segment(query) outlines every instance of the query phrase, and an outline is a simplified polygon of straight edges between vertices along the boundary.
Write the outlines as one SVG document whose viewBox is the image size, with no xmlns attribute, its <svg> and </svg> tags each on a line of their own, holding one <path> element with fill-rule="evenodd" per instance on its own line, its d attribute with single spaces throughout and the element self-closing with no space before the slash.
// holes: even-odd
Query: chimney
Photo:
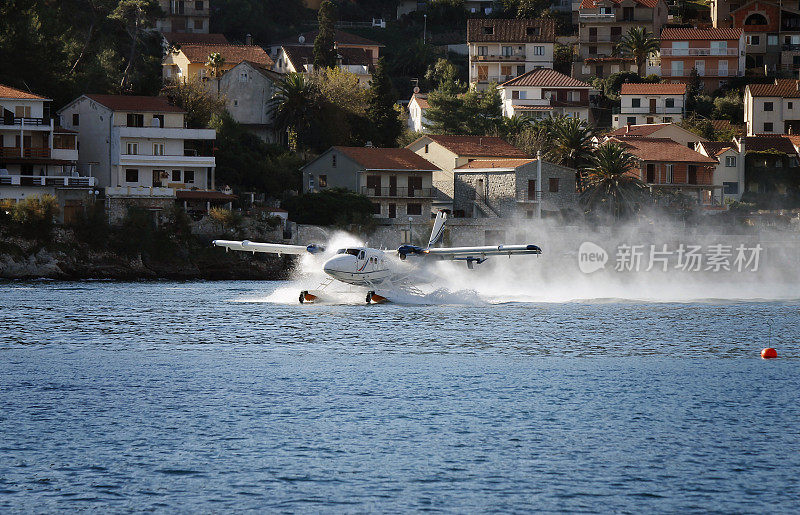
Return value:
<svg viewBox="0 0 800 515">
<path fill-rule="evenodd" d="M 252 35 L 248 33 L 247 35 L 246 33 L 246 37 L 245 39 L 246 45 L 252 45 Z"/>
</svg>

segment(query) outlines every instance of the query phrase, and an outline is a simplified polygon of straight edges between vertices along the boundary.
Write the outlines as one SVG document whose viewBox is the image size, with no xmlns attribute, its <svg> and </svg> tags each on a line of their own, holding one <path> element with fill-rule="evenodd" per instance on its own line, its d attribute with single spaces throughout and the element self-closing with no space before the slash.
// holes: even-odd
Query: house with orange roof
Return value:
<svg viewBox="0 0 800 515">
<path fill-rule="evenodd" d="M 409 113 L 408 124 L 409 129 L 415 132 L 426 132 L 426 125 L 428 122 L 425 115 L 428 108 L 430 107 L 427 99 L 428 95 L 426 94 L 415 92 L 410 99 L 408 106 Z"/>
<path fill-rule="evenodd" d="M 671 140 L 664 138 L 637 137 L 639 138 L 611 138 L 603 144 L 613 142 L 621 145 L 636 158 L 637 164 L 630 172 L 644 182 L 653 191 L 676 193 L 695 198 L 700 205 L 719 205 L 720 201 L 719 191 L 721 187 L 714 184 L 713 174 L 717 164 L 717 160 Z"/>
<path fill-rule="evenodd" d="M 280 47 L 273 66 L 273 70 L 281 74 L 292 73 L 310 74 L 314 72 L 314 62 L 313 46 L 299 45 L 286 45 Z M 363 48 L 344 47 L 337 49 L 337 65 L 339 69 L 356 75 L 359 80 L 359 84 L 366 87 L 371 80 L 374 69 L 374 61 L 371 53 Z"/>
<path fill-rule="evenodd" d="M 440 170 L 432 163 L 406 148 L 349 147 L 335 145 L 302 168 L 304 192 L 316 192 L 331 188 L 341 188 L 365 194 L 373 204 L 375 217 L 388 222 L 424 222 L 430 219 L 432 211 L 432 202 L 435 195 L 432 184 L 432 175 Z"/>
<path fill-rule="evenodd" d="M 61 210 L 68 222 L 77 213 L 70 207 L 74 201 L 79 205 L 96 183 L 90 175 L 80 175 L 77 165 L 78 161 L 77 134 L 57 124 L 50 110 L 50 99 L 33 93 L 8 86 L 0 85 L 0 162 L 0 201 L 16 202 L 30 196 L 55 195 L 59 201 Z"/>
<path fill-rule="evenodd" d="M 772 84 L 750 84 L 746 86 L 744 96 L 744 120 L 747 127 L 747 135 L 766 134 L 800 134 L 800 82 L 796 79 L 775 79 Z"/>
<path fill-rule="evenodd" d="M 135 200 L 136 205 L 154 211 L 163 211 L 179 200 L 188 211 L 207 211 L 212 204 L 229 204 L 234 197 L 216 190 L 214 144 L 216 133 L 214 129 L 192 129 L 184 127 L 185 112 L 162 97 L 88 94 L 77 98 L 58 111 L 63 126 L 78 133 L 79 152 L 79 165 L 91 166 L 92 173 L 99 187 L 104 188 L 107 206 L 111 220 L 122 219 L 130 203 L 125 200 Z"/>
<path fill-rule="evenodd" d="M 471 161 L 482 159 L 505 159 L 532 158 L 528 154 L 498 137 L 454 135 L 440 135 L 426 134 L 405 147 L 434 164 L 438 170 L 433 173 L 433 186 L 435 190 L 436 197 L 433 202 L 434 210 L 444 210 L 453 213 L 454 187 L 455 183 L 454 174 L 455 169 L 466 164 Z"/>
<path fill-rule="evenodd" d="M 503 116 L 510 118 L 514 116 L 519 116 L 537 119 L 549 116 L 560 115 L 590 121 L 590 102 L 589 95 L 592 88 L 589 84 L 572 78 L 552 69 L 546 68 L 537 68 L 498 86 L 501 95 Z"/>
<path fill-rule="evenodd" d="M 695 148 L 696 143 L 708 140 L 674 123 L 662 123 L 660 124 L 625 125 L 607 134 L 603 139 L 597 138 L 595 142 L 598 143 L 612 137 L 617 138 L 633 138 L 637 137 L 666 138 L 692 149 Z"/>
<path fill-rule="evenodd" d="M 652 124 L 680 122 L 684 116 L 687 93 L 686 84 L 650 83 L 625 83 L 621 85 L 620 100 L 620 106 L 612 116 L 612 128 L 617 128 L 627 125 Z"/>
<path fill-rule="evenodd" d="M 267 53 L 260 46 L 252 45 L 216 44 L 184 44 L 177 47 L 172 47 L 162 61 L 162 76 L 165 82 L 177 80 L 184 81 L 197 77 L 203 80 L 209 80 L 213 75 L 213 71 L 207 64 L 210 55 L 217 53 L 221 55 L 223 62 L 220 72 L 226 72 L 243 61 L 247 61 L 271 68 L 274 64 Z"/>
<path fill-rule="evenodd" d="M 744 76 L 746 63 L 745 34 L 741 28 L 710 28 L 706 29 L 666 27 L 661 32 L 661 44 L 660 53 L 662 78 L 674 83 L 688 83 L 691 79 L 692 71 L 696 70 L 707 91 L 713 91 L 725 85 L 730 78 Z"/>
<path fill-rule="evenodd" d="M 467 22 L 467 41 L 469 56 L 469 84 L 479 90 L 484 90 L 492 83 L 500 84 L 537 68 L 552 68 L 555 42 L 555 19 L 510 19 L 470 18 Z"/>
<path fill-rule="evenodd" d="M 539 158 L 486 158 L 473 160 L 454 169 L 454 192 L 453 217 L 480 218 L 536 218 L 540 210 L 545 216 L 563 213 L 567 210 L 578 210 L 578 195 L 575 169 L 554 164 Z"/>
<path fill-rule="evenodd" d="M 665 0 L 581 0 L 578 9 L 578 22 L 579 32 L 578 59 L 573 64 L 572 77 L 583 79 L 593 77 L 606 77 L 613 73 L 624 71 L 638 71 L 633 58 L 618 56 L 615 48 L 631 27 L 643 27 L 657 38 L 668 18 L 668 8 Z"/>
</svg>

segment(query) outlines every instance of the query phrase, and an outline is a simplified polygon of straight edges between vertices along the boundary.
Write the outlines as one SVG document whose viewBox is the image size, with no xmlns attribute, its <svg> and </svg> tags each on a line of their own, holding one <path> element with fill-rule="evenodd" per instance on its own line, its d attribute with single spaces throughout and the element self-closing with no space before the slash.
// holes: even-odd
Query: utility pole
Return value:
<svg viewBox="0 0 800 515">
<path fill-rule="evenodd" d="M 537 151 L 537 165 L 536 194 L 536 211 L 537 217 L 540 221 L 542 217 L 541 203 L 542 201 L 542 160 L 541 151 Z"/>
<path fill-rule="evenodd" d="M 426 44 L 426 36 L 427 18 L 427 14 L 424 14 L 424 21 L 423 40 L 423 44 Z"/>
</svg>

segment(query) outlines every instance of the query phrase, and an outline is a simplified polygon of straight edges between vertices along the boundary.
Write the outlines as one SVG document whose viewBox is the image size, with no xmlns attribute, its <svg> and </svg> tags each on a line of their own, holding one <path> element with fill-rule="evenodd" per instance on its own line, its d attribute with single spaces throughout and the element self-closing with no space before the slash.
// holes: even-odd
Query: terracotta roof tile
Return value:
<svg viewBox="0 0 800 515">
<path fill-rule="evenodd" d="M 621 86 L 621 94 L 648 95 L 684 95 L 686 92 L 686 84 L 652 83 L 623 83 Z"/>
<path fill-rule="evenodd" d="M 623 62 L 628 63 L 633 63 L 635 58 L 629 57 L 622 57 L 614 56 L 612 57 L 601 57 L 585 58 L 584 61 L 587 62 L 610 62 L 619 63 Z"/>
<path fill-rule="evenodd" d="M 580 9 L 590 9 L 598 7 L 598 0 L 583 0 L 580 6 Z M 633 0 L 639 4 L 651 8 L 655 8 L 659 1 L 660 0 Z M 617 5 L 621 4 L 621 0 L 608 0 L 612 3 Z"/>
<path fill-rule="evenodd" d="M 414 93 L 411 98 L 414 98 L 421 109 L 427 109 L 430 107 L 427 99 L 429 95 L 425 94 L 419 93 Z"/>
<path fill-rule="evenodd" d="M 576 88 L 591 88 L 591 85 L 563 74 L 555 70 L 546 68 L 539 68 L 527 72 L 500 85 L 503 86 L 524 86 L 547 87 Z"/>
<path fill-rule="evenodd" d="M 517 42 L 522 43 L 555 42 L 555 20 L 551 19 L 484 19 L 470 18 L 467 25 L 467 42 Z M 491 34 L 486 33 L 487 27 L 491 27 Z"/>
<path fill-rule="evenodd" d="M 427 135 L 424 136 L 441 145 L 447 149 L 460 156 L 489 157 L 514 158 L 520 158 L 531 157 L 524 152 L 498 137 L 478 136 L 446 135 Z"/>
<path fill-rule="evenodd" d="M 284 51 L 291 62 L 296 71 L 302 70 L 304 65 L 309 64 L 313 64 L 314 59 L 313 54 L 313 47 L 307 46 L 283 46 Z M 337 54 L 342 56 L 342 65 L 354 65 L 371 66 L 373 61 L 370 52 L 364 49 L 354 48 L 337 48 Z"/>
<path fill-rule="evenodd" d="M 17 99 L 42 100 L 49 101 L 50 99 L 12 87 L 0 84 L 0 98 L 13 99 Z"/>
<path fill-rule="evenodd" d="M 713 164 L 717 162 L 716 160 L 667 138 L 645 138 L 630 137 L 626 138 L 612 138 L 607 141 L 621 144 L 627 150 L 638 158 L 643 161 L 651 161 L 673 163 L 677 162 L 699 164 Z"/>
<path fill-rule="evenodd" d="M 618 136 L 631 136 L 646 137 L 672 124 L 670 123 L 661 123 L 659 124 L 647 124 L 624 126 L 617 129 L 608 134 L 609 137 Z"/>
<path fill-rule="evenodd" d="M 114 111 L 143 112 L 184 112 L 183 110 L 168 103 L 168 99 L 164 97 L 140 96 L 112 95 L 96 94 L 88 94 L 84 96 Z"/>
<path fill-rule="evenodd" d="M 746 131 L 746 126 L 742 124 L 734 124 L 728 120 L 721 119 L 719 120 L 710 120 L 711 123 L 715 131 L 728 131 L 732 130 L 736 132 L 741 135 L 744 135 Z"/>
<path fill-rule="evenodd" d="M 464 165 L 458 167 L 455 169 L 470 169 L 493 168 L 516 168 L 536 160 L 532 158 L 523 158 L 521 159 L 479 159 L 471 161 Z"/>
<path fill-rule="evenodd" d="M 776 79 L 773 84 L 750 84 L 746 87 L 749 88 L 751 95 L 755 97 L 771 97 L 794 98 L 800 98 L 800 81 L 793 79 Z"/>
<path fill-rule="evenodd" d="M 354 34 L 339 30 L 335 30 L 334 40 L 337 45 L 375 46 L 384 47 L 382 44 Z M 288 38 L 268 45 L 271 46 L 300 45 L 299 40 L 301 36 L 304 38 L 304 46 L 313 46 L 318 33 L 318 29 L 300 34 L 296 37 L 292 38 Z"/>
<path fill-rule="evenodd" d="M 758 135 L 754 136 L 749 136 L 744 138 L 745 142 L 745 152 L 756 151 L 776 151 L 788 154 L 796 154 L 797 152 L 790 138 L 779 135 Z"/>
<path fill-rule="evenodd" d="M 694 28 L 677 28 L 670 27 L 662 29 L 661 36 L 661 40 L 738 40 L 743 33 L 742 28 L 710 28 L 706 29 Z"/>
<path fill-rule="evenodd" d="M 710 156 L 717 156 L 729 149 L 734 148 L 732 149 L 738 150 L 738 146 L 733 142 L 714 142 L 709 141 L 705 142 L 700 142 L 700 145 L 705 149 L 706 153 Z"/>
<path fill-rule="evenodd" d="M 209 56 L 213 53 L 220 53 L 225 60 L 225 64 L 230 65 L 234 65 L 245 60 L 269 66 L 274 64 L 266 52 L 260 46 L 252 45 L 235 45 L 189 44 L 183 44 L 180 49 L 191 63 L 203 63 L 207 62 Z"/>
<path fill-rule="evenodd" d="M 219 44 L 226 45 L 230 43 L 223 34 L 184 33 L 166 32 L 162 34 L 166 40 L 171 43 L 180 45 L 185 44 Z"/>
<path fill-rule="evenodd" d="M 369 170 L 410 170 L 431 171 L 440 170 L 436 166 L 414 152 L 407 148 L 350 147 L 337 146 L 333 148 L 338 150 Z"/>
</svg>

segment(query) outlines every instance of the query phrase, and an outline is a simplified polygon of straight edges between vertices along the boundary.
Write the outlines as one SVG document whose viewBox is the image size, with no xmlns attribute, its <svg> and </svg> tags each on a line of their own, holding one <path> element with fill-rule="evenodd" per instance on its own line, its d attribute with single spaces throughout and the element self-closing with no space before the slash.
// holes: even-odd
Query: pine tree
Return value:
<svg viewBox="0 0 800 515">
<path fill-rule="evenodd" d="M 381 147 L 389 147 L 394 145 L 402 130 L 398 113 L 394 108 L 394 97 L 392 93 L 392 85 L 390 79 L 386 73 L 385 58 L 380 58 L 370 84 L 371 88 L 367 110 L 367 116 L 374 129 L 374 144 Z"/>
<path fill-rule="evenodd" d="M 328 68 L 336 67 L 337 63 L 337 54 L 334 47 L 335 39 L 336 7 L 331 1 L 327 0 L 321 3 L 318 13 L 319 29 L 318 34 L 315 40 L 313 53 L 314 59 L 313 65 L 315 69 Z"/>
</svg>

